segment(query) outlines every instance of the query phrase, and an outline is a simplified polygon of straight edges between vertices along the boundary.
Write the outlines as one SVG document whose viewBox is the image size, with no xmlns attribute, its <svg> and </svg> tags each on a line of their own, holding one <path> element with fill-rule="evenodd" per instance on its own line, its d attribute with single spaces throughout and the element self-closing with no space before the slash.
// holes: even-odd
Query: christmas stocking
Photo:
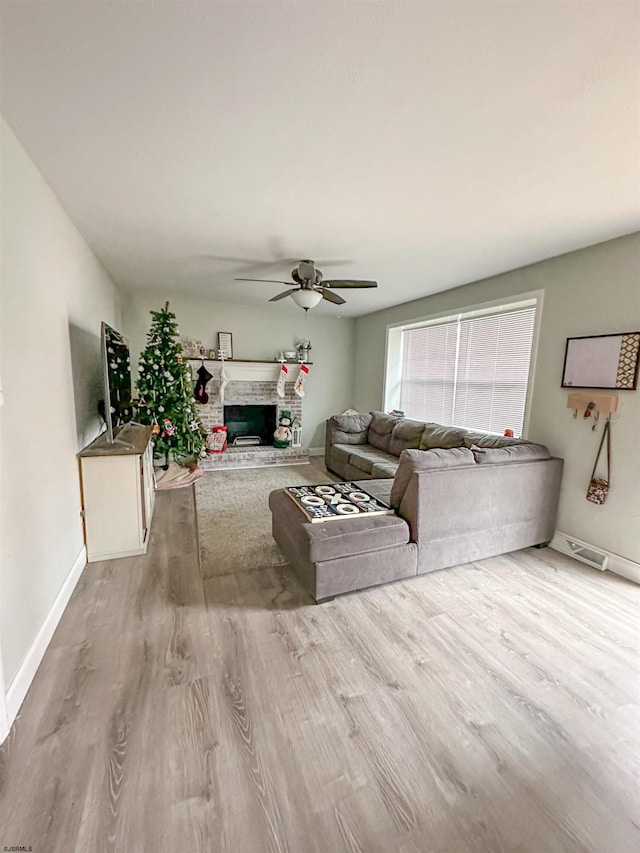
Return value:
<svg viewBox="0 0 640 853">
<path fill-rule="evenodd" d="M 295 382 L 294 389 L 295 393 L 301 398 L 305 396 L 304 384 L 307 376 L 309 372 L 309 369 L 305 364 L 301 364 L 298 376 Z"/>
<path fill-rule="evenodd" d="M 194 391 L 195 398 L 200 404 L 205 404 L 209 401 L 209 396 L 206 391 L 206 384 L 214 377 L 204 368 L 204 362 L 197 372 L 198 378 Z"/>
<path fill-rule="evenodd" d="M 287 379 L 288 373 L 288 369 L 285 364 L 281 364 L 281 369 L 278 380 L 277 385 L 277 393 L 281 398 L 285 398 L 285 383 Z"/>
<path fill-rule="evenodd" d="M 220 368 L 219 375 L 218 401 L 220 405 L 224 404 L 225 387 L 230 382 L 230 376 L 228 371 L 229 370 L 225 369 L 224 360 Z"/>
</svg>

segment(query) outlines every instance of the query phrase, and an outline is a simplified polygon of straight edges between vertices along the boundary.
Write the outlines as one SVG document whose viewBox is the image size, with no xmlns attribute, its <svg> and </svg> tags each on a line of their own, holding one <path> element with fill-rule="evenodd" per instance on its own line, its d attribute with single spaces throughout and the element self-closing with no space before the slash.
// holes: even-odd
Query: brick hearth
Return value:
<svg viewBox="0 0 640 853">
<path fill-rule="evenodd" d="M 307 448 L 277 448 L 265 446 L 254 447 L 230 447 L 225 452 L 209 454 L 201 463 L 205 471 L 227 469 L 248 468 L 283 465 L 305 464 L 309 462 L 309 454 Z"/>
</svg>

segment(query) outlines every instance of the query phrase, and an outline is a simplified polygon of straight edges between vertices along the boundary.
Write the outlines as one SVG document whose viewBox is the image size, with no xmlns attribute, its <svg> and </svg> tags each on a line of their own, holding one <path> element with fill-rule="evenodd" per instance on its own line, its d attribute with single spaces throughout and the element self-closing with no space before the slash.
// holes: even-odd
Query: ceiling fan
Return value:
<svg viewBox="0 0 640 853">
<path fill-rule="evenodd" d="M 376 281 L 344 279 L 323 280 L 322 272 L 317 269 L 313 260 L 305 259 L 300 261 L 291 273 L 292 281 L 269 280 L 248 278 L 236 278 L 237 281 L 247 281 L 285 284 L 296 289 L 284 291 L 269 300 L 274 302 L 291 296 L 295 303 L 306 311 L 314 307 L 323 299 L 338 305 L 343 304 L 347 301 L 332 290 L 343 288 L 373 288 L 378 286 Z"/>
</svg>

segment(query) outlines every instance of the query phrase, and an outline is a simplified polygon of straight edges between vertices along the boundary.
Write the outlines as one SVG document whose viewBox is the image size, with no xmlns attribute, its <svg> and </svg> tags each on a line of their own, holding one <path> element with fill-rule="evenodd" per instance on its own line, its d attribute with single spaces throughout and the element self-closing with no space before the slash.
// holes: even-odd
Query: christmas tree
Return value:
<svg viewBox="0 0 640 853">
<path fill-rule="evenodd" d="M 139 362 L 138 395 L 138 421 L 154 425 L 156 455 L 165 457 L 165 468 L 168 464 L 170 454 L 179 462 L 183 462 L 189 457 L 198 457 L 204 449 L 204 431 L 196 412 L 191 370 L 182 353 L 182 347 L 178 339 L 178 328 L 175 316 L 170 310 L 168 301 L 162 311 L 151 311 L 152 321 L 147 337 L 147 346 L 140 356 Z"/>
</svg>

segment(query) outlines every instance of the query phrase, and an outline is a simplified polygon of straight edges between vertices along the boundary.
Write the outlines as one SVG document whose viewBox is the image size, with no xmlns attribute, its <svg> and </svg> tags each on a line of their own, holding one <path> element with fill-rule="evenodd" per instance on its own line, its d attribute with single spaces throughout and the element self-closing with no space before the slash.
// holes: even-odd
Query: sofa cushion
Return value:
<svg viewBox="0 0 640 853">
<path fill-rule="evenodd" d="M 351 415 L 336 415 L 331 418 L 332 423 L 340 430 L 347 433 L 359 433 L 367 430 L 371 422 L 372 417 L 370 413 L 358 413 Z"/>
<path fill-rule="evenodd" d="M 370 456 L 363 454 L 350 454 L 349 461 L 350 465 L 362 472 L 370 475 L 373 467 L 373 461 Z"/>
<path fill-rule="evenodd" d="M 334 428 L 332 439 L 335 442 L 343 444 L 356 445 L 363 445 L 367 444 L 367 433 L 366 431 L 354 433 L 348 433 L 338 429 Z"/>
<path fill-rule="evenodd" d="M 348 460 L 351 465 L 361 471 L 368 474 L 372 474 L 373 465 L 377 463 L 384 463 L 397 462 L 396 458 L 390 454 L 369 446 L 355 447 L 351 446 Z"/>
<path fill-rule="evenodd" d="M 476 464 L 474 456 L 470 449 L 462 447 L 455 448 L 435 448 L 428 450 L 407 450 L 402 453 L 391 491 L 390 496 L 390 504 L 395 510 L 399 507 L 408 486 L 413 473 L 430 470 L 472 466 Z"/>
<path fill-rule="evenodd" d="M 423 432 L 419 448 L 421 450 L 427 450 L 439 448 L 445 449 L 465 447 L 465 431 L 459 429 L 455 427 L 441 425 L 434 423 L 425 423 Z"/>
<path fill-rule="evenodd" d="M 366 414 L 346 415 L 337 415 L 332 417 L 329 421 L 329 426 L 331 430 L 331 439 L 332 443 L 356 445 L 362 445 L 367 444 L 368 440 L 367 430 L 371 420 L 371 415 L 367 413 Z"/>
<path fill-rule="evenodd" d="M 381 412 L 371 412 L 372 417 L 368 432 L 368 441 L 371 446 L 382 451 L 389 452 L 392 432 L 395 425 L 400 418 Z"/>
<path fill-rule="evenodd" d="M 393 462 L 375 462 L 370 473 L 371 473 L 372 478 L 388 478 L 393 479 L 398 467 L 399 462 L 396 458 Z"/>
<path fill-rule="evenodd" d="M 409 419 L 405 418 L 397 422 L 393 427 L 390 441 L 389 452 L 398 457 L 404 449 L 419 449 L 425 426 L 424 422 Z"/>
<path fill-rule="evenodd" d="M 345 465 L 349 462 L 349 457 L 353 451 L 354 445 L 350 444 L 333 444 L 330 449 L 331 460 L 341 465 Z"/>
<path fill-rule="evenodd" d="M 309 523 L 301 525 L 308 539 L 308 547 L 309 559 L 315 563 L 374 551 L 408 543 L 410 535 L 409 525 L 396 515 L 379 515 L 339 520 L 316 524 Z"/>
<path fill-rule="evenodd" d="M 551 454 L 546 446 L 532 443 L 525 443 L 501 447 L 482 447 L 472 446 L 471 450 L 478 464 L 491 464 L 511 462 L 524 462 L 540 460 L 545 460 L 551 458 Z"/>
<path fill-rule="evenodd" d="M 507 446 L 523 445 L 532 443 L 525 439 L 521 439 L 488 433 L 472 431 L 465 431 L 465 446 L 469 448 L 473 446 L 484 448 L 499 448 Z"/>
<path fill-rule="evenodd" d="M 354 486 L 367 492 L 375 497 L 382 502 L 390 505 L 390 492 L 394 481 L 388 477 L 383 479 L 373 479 L 358 481 L 352 481 Z"/>
</svg>

